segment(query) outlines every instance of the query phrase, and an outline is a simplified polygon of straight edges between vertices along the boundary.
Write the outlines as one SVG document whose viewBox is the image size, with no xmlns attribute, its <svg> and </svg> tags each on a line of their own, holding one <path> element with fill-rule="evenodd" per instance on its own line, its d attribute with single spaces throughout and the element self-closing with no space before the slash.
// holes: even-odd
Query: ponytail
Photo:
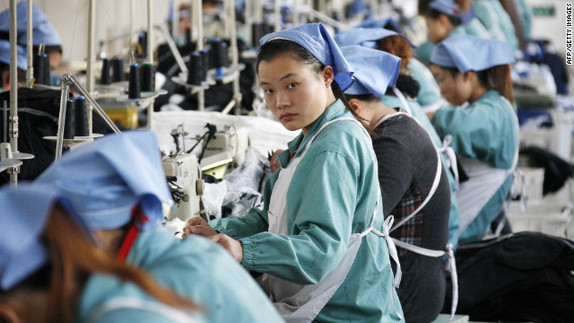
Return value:
<svg viewBox="0 0 574 323">
<path fill-rule="evenodd" d="M 118 261 L 110 254 L 96 246 L 63 209 L 57 206 L 53 210 L 48 220 L 44 233 L 44 237 L 46 245 L 50 251 L 52 266 L 52 275 L 48 308 L 47 322 L 73 322 L 76 310 L 77 299 L 90 276 L 97 273 L 107 274 L 115 277 L 122 281 L 131 282 L 156 299 L 168 305 L 188 309 L 199 309 L 192 301 L 182 297 L 174 292 L 163 287 L 144 271 L 135 267 Z"/>
<path fill-rule="evenodd" d="M 501 65 L 494 66 L 486 70 L 481 71 L 477 72 L 478 77 L 482 85 L 488 88 L 496 90 L 499 94 L 507 99 L 510 103 L 514 103 L 513 89 L 511 76 L 510 71 L 510 64 L 505 64 Z"/>
</svg>

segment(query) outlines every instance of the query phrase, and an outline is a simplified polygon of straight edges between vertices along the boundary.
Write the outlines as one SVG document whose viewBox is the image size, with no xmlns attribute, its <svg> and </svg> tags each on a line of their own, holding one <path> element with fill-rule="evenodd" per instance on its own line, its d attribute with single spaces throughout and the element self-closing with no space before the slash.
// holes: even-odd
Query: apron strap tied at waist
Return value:
<svg viewBox="0 0 574 323">
<path fill-rule="evenodd" d="M 442 147 L 439 147 L 438 150 L 440 153 L 444 153 L 446 158 L 446 166 L 452 171 L 454 179 L 454 191 L 458 190 L 459 186 L 459 177 L 456 154 L 454 150 L 450 145 L 451 145 L 453 138 L 451 134 L 445 136 L 442 143 Z"/>
<path fill-rule="evenodd" d="M 402 271 L 401 266 L 399 260 L 398 253 L 394 242 L 389 233 L 394 221 L 394 216 L 390 215 L 384 220 L 383 226 L 383 233 L 373 228 L 372 226 L 365 232 L 370 231 L 379 236 L 384 238 L 387 244 L 389 250 L 389 254 L 393 260 L 396 264 L 396 271 L 395 276 L 393 280 L 393 284 L 395 288 L 399 287 L 402 276 Z"/>
</svg>

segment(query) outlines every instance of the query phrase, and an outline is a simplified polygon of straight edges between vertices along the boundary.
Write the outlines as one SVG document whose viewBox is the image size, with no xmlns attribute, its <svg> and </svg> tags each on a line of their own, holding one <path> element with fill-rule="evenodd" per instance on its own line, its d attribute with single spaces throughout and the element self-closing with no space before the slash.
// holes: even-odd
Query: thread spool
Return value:
<svg viewBox="0 0 574 323">
<path fill-rule="evenodd" d="M 228 43 L 222 42 L 222 58 L 221 56 L 222 63 L 224 67 L 228 67 L 230 66 L 229 53 L 229 48 L 227 44 Z"/>
<path fill-rule="evenodd" d="M 113 81 L 114 82 L 121 82 L 125 80 L 124 70 L 123 63 L 123 59 L 120 57 L 115 57 L 112 59 Z"/>
<path fill-rule="evenodd" d="M 140 81 L 139 68 L 137 63 L 132 63 L 130 66 L 129 79 L 128 98 L 131 100 L 139 100 L 141 97 L 141 86 Z"/>
<path fill-rule="evenodd" d="M 209 59 L 209 55 L 210 55 L 208 50 L 204 48 L 200 52 L 201 60 L 202 80 L 202 81 L 206 81 L 209 69 L 210 64 Z"/>
<path fill-rule="evenodd" d="M 140 58 L 146 58 L 148 54 L 147 53 L 147 32 L 143 31 L 145 32 L 141 32 L 138 36 L 138 40 L 139 48 L 138 53 Z"/>
<path fill-rule="evenodd" d="M 47 54 L 43 54 L 44 64 L 44 79 L 43 84 L 47 85 L 51 85 L 50 74 L 50 64 L 49 57 Z"/>
<path fill-rule="evenodd" d="M 211 57 L 213 58 L 214 65 L 216 72 L 216 77 L 220 78 L 224 76 L 224 70 L 223 68 L 225 65 L 226 46 L 224 42 L 216 38 L 212 43 L 211 51 L 212 53 Z"/>
<path fill-rule="evenodd" d="M 259 41 L 261 37 L 265 34 L 265 25 L 262 23 L 254 22 L 251 27 L 252 29 L 252 47 L 259 47 Z"/>
<path fill-rule="evenodd" d="M 141 70 L 141 91 L 148 92 L 155 91 L 155 71 L 152 65 L 148 63 L 142 65 Z"/>
<path fill-rule="evenodd" d="M 67 105 L 65 118 L 64 131 L 64 139 L 74 139 L 75 133 L 75 119 L 74 121 L 75 113 L 75 108 L 74 101 L 70 99 L 68 100 L 67 101 Z"/>
<path fill-rule="evenodd" d="M 83 137 L 89 136 L 88 120 L 87 116 L 86 101 L 83 96 L 77 96 L 74 103 L 75 123 L 75 136 L 85 136 Z"/>
<path fill-rule="evenodd" d="M 50 62 L 48 60 L 46 54 L 36 54 L 38 55 L 34 55 L 34 60 L 33 64 L 34 72 L 35 83 L 38 84 L 42 84 L 46 85 L 46 77 L 45 73 L 46 69 L 46 64 Z"/>
<path fill-rule="evenodd" d="M 197 52 L 193 52 L 190 57 L 188 68 L 188 74 L 187 83 L 194 85 L 201 85 L 203 76 L 203 68 L 201 64 L 202 63 L 201 54 Z"/>
<path fill-rule="evenodd" d="M 111 70 L 110 59 L 108 58 L 103 58 L 102 61 L 102 67 L 100 79 L 100 84 L 105 85 L 109 85 L 111 82 Z"/>
</svg>

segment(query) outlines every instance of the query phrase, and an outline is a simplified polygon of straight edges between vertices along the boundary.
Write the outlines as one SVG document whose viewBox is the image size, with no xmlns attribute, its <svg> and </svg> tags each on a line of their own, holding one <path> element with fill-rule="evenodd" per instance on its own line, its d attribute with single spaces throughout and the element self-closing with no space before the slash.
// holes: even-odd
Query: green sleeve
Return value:
<svg viewBox="0 0 574 323">
<path fill-rule="evenodd" d="M 346 251 L 351 231 L 357 193 L 358 163 L 337 152 L 322 152 L 314 156 L 310 150 L 305 159 L 301 161 L 290 184 L 287 199 L 287 219 L 288 235 L 279 235 L 263 232 L 241 240 L 244 250 L 243 266 L 249 270 L 268 273 L 277 277 L 299 284 L 309 284 L 319 282 L 338 265 Z"/>
</svg>

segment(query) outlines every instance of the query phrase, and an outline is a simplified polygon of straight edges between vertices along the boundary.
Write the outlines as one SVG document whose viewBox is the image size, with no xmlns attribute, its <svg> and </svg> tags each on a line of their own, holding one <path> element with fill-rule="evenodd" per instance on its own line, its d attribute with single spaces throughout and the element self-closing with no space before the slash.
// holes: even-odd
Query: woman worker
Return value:
<svg viewBox="0 0 574 323">
<path fill-rule="evenodd" d="M 429 69 L 412 55 L 412 45 L 405 36 L 397 31 L 388 29 L 381 27 L 374 26 L 372 27 L 361 27 L 342 32 L 335 35 L 335 40 L 339 46 L 359 45 L 378 49 L 392 54 L 401 58 L 401 73 L 412 76 L 418 83 L 420 88 L 416 96 L 416 100 L 424 111 L 434 111 L 445 104 L 436 81 Z"/>
<path fill-rule="evenodd" d="M 401 58 L 401 67 L 399 76 L 396 77 L 398 83 L 409 84 L 402 79 L 408 79 L 407 75 L 412 74 L 416 81 L 421 82 L 421 91 L 426 92 L 435 85 L 439 93 L 438 85 L 429 70 L 422 64 L 414 59 L 410 54 L 410 43 L 401 34 L 382 28 L 356 28 L 354 29 L 337 34 L 335 38 L 340 46 L 353 45 L 359 45 L 367 47 L 373 47 L 397 56 Z M 417 119 L 430 135 L 436 147 L 442 147 L 443 143 L 439 137 L 431 123 L 419 104 L 413 100 L 402 100 L 390 90 L 386 92 L 380 98 L 385 106 L 390 107 L 401 107 L 403 111 L 408 112 Z M 456 248 L 458 241 L 459 223 L 458 204 L 456 200 L 455 190 L 457 186 L 458 177 L 453 175 L 448 168 L 445 168 L 449 182 L 451 203 L 450 209 L 449 226 L 449 242 Z M 447 149 L 440 153 L 444 165 L 453 165 L 456 170 L 456 159 L 453 153 L 449 155 Z M 427 74 L 431 74 L 432 81 L 428 80 Z M 440 99 L 439 103 L 443 102 L 442 97 L 438 92 Z M 416 61 L 420 65 L 412 64 Z M 387 90 L 387 88 L 380 90 L 383 91 Z M 398 87 L 396 90 L 401 91 Z M 450 163 L 446 164 L 449 159 Z M 408 65 L 404 64 L 408 61 Z"/>
<path fill-rule="evenodd" d="M 35 184 L 19 184 L 18 188 L 5 187 L 0 193 L 0 220 L 2 224 L 0 230 L 0 322 L 25 322 L 195 322 L 202 310 L 192 302 L 165 288 L 144 271 L 119 261 L 96 246 L 82 219 L 75 214 L 67 200 L 50 188 Z"/>
<path fill-rule="evenodd" d="M 286 129 L 302 131 L 278 157 L 281 167 L 267 180 L 264 190 L 264 206 L 262 210 L 253 208 L 245 217 L 220 219 L 209 222 L 191 219 L 185 232 L 205 235 L 225 246 L 246 269 L 263 274 L 259 279 L 262 287 L 269 294 L 278 310 L 287 321 L 302 322 L 316 321 L 321 322 L 387 322 L 402 321 L 402 310 L 394 288 L 388 249 L 377 228 L 383 230 L 382 204 L 378 185 L 377 164 L 368 134 L 344 102 L 341 90 L 346 89 L 352 82 L 352 71 L 331 36 L 323 25 L 315 23 L 269 34 L 262 38 L 256 66 L 267 105 Z"/>
<path fill-rule="evenodd" d="M 448 227 L 450 203 L 450 188 L 439 154 L 426 130 L 413 117 L 386 106 L 380 101 L 389 86 L 394 86 L 400 64 L 398 57 L 376 50 L 358 46 L 348 46 L 340 48 L 354 71 L 355 83 L 345 91 L 345 97 L 349 100 L 349 104 L 361 118 L 368 121 L 374 132 L 372 139 L 379 166 L 379 181 L 383 199 L 383 208 L 385 217 L 392 215 L 395 219 L 395 225 L 391 231 L 391 236 L 407 244 L 437 251 L 445 251 L 448 240 Z M 397 291 L 407 322 L 430 322 L 436 319 L 443 307 L 446 284 L 443 254 L 432 257 L 418 253 L 399 243 L 399 258 L 403 274 L 400 286 Z"/>
<path fill-rule="evenodd" d="M 428 5 L 425 10 L 421 13 L 425 20 L 427 27 L 427 33 L 428 41 L 418 47 L 414 50 L 417 57 L 425 64 L 429 65 L 430 55 L 434 46 L 446 38 L 451 34 L 468 34 L 487 38 L 491 38 L 490 34 L 488 31 L 476 17 L 472 17 L 467 21 L 463 21 L 463 17 L 469 16 L 465 12 L 461 10 L 460 6 L 452 0 L 433 0 Z M 460 3 L 467 7 L 466 0 L 460 1 Z"/>
<path fill-rule="evenodd" d="M 461 218 L 461 231 L 459 239 L 461 244 L 482 239 L 487 232 L 491 222 L 502 210 L 513 180 L 512 173 L 516 166 L 518 154 L 518 123 L 515 110 L 512 104 L 513 97 L 509 63 L 514 61 L 513 53 L 508 43 L 466 35 L 452 35 L 434 49 L 431 58 L 431 70 L 437 79 L 443 95 L 454 107 L 442 108 L 432 115 L 432 123 L 441 137 L 451 135 L 453 139 L 451 145 L 457 154 L 459 162 L 468 179 L 460 184 L 460 188 L 457 194 Z"/>
<path fill-rule="evenodd" d="M 159 282 L 196 302 L 204 307 L 206 319 L 210 322 L 282 322 L 280 317 L 268 299 L 250 275 L 223 249 L 205 238 L 197 236 L 181 241 L 159 224 L 163 220 L 162 204 L 171 201 L 155 135 L 148 131 L 133 131 L 115 135 L 109 135 L 68 152 L 43 172 L 36 182 L 48 185 L 68 199 L 104 248 L 118 259 L 147 271 Z"/>
</svg>

